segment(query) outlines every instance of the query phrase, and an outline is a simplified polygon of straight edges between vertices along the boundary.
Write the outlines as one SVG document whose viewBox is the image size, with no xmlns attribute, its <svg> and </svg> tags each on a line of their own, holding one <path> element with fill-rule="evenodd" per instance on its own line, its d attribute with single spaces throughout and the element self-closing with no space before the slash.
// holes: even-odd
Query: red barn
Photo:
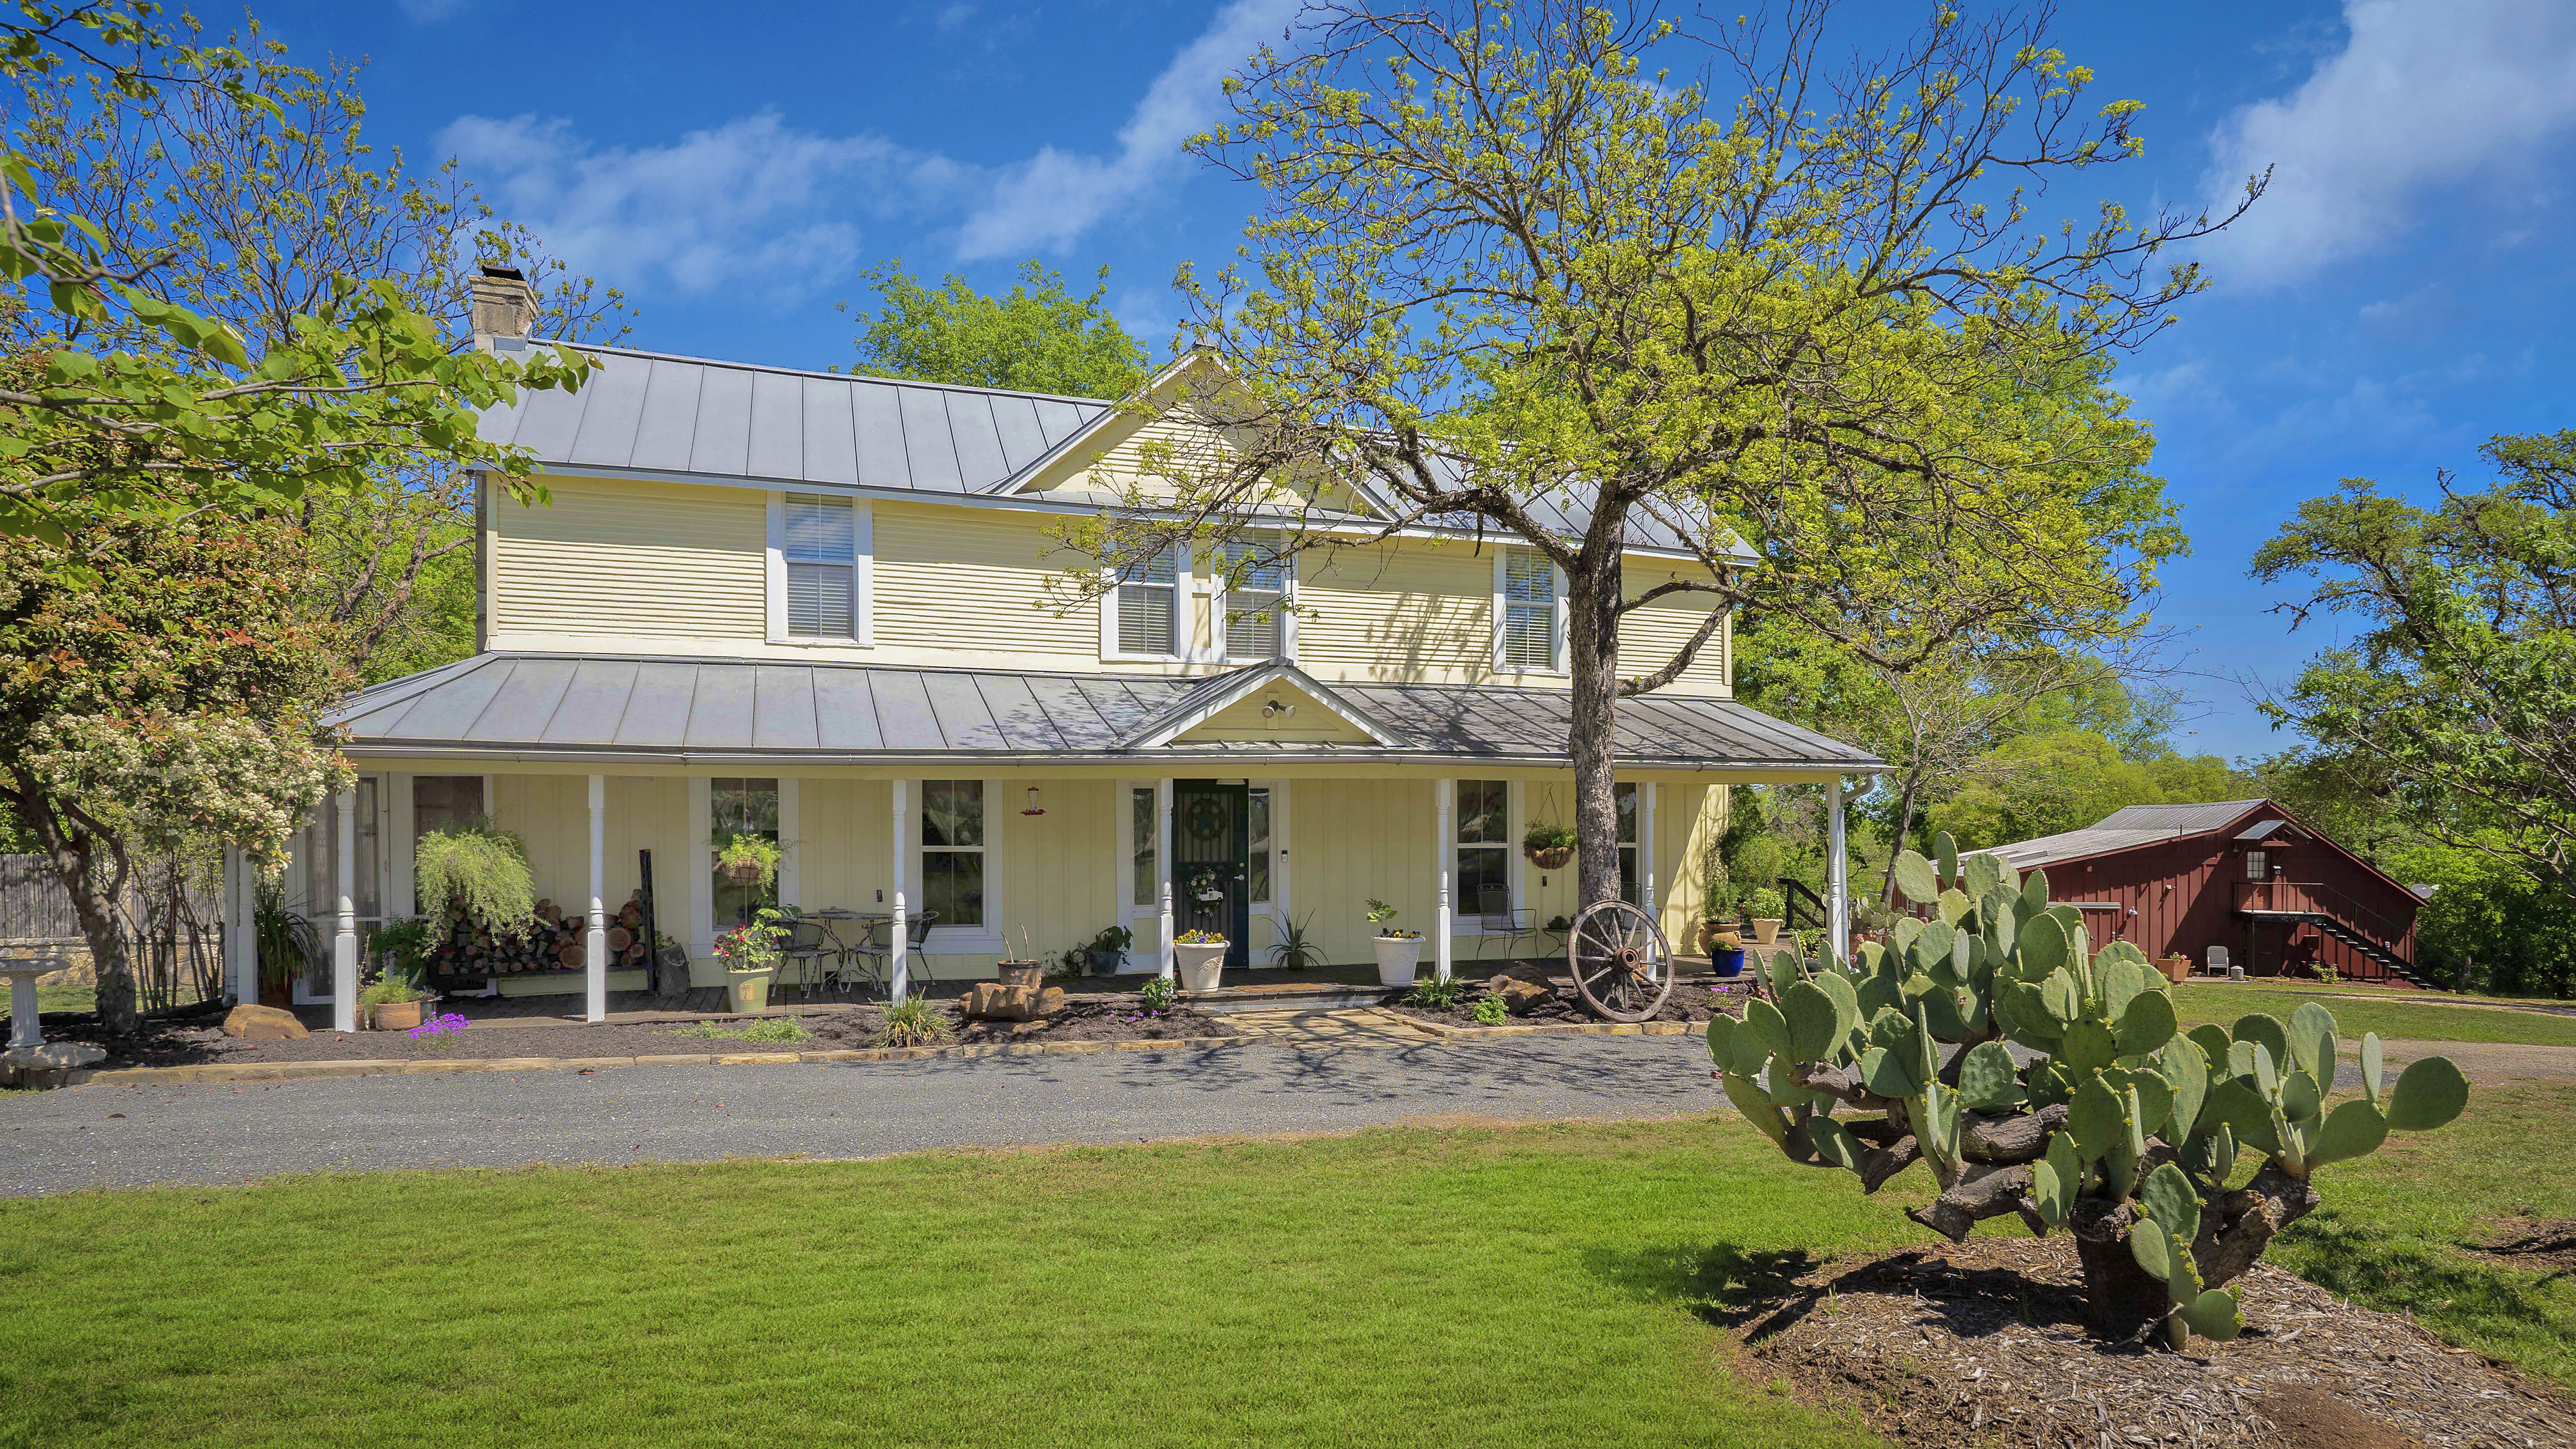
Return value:
<svg viewBox="0 0 2576 1449">
<path fill-rule="evenodd" d="M 2423 986 L 2413 972 L 2417 897 L 2408 887 L 2301 823 L 2273 801 L 2260 799 L 2199 804 L 2128 806 L 2088 828 L 1994 848 L 1992 852 L 2022 871 L 2046 870 L 2052 900 L 2082 909 L 2092 940 L 2127 939 L 2158 959 L 2178 952 L 2205 969 L 2212 946 L 2222 946 L 2250 974 L 2309 974 L 2321 962 L 2346 980 Z"/>
</svg>

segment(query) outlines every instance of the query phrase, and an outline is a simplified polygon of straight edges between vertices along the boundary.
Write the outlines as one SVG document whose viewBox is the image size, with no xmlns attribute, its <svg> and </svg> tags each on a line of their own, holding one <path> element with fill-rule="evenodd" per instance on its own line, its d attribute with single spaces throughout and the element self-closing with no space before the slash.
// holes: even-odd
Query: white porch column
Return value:
<svg viewBox="0 0 2576 1449">
<path fill-rule="evenodd" d="M 892 802 L 890 850 L 893 883 L 892 916 L 889 924 L 890 960 L 890 998 L 899 1003 L 907 998 L 909 983 L 909 933 L 906 890 L 908 829 L 910 812 L 910 781 L 895 778 L 891 783 Z"/>
<path fill-rule="evenodd" d="M 1175 792 L 1173 779 L 1161 778 L 1156 781 L 1157 851 L 1157 872 L 1159 911 L 1157 957 L 1157 974 L 1170 979 L 1175 972 L 1174 943 L 1173 863 L 1176 846 L 1174 831 Z"/>
<path fill-rule="evenodd" d="M 240 850 L 228 847 L 225 851 L 224 903 L 226 975 L 233 1003 L 257 1001 L 253 879 L 256 868 Z"/>
<path fill-rule="evenodd" d="M 336 925 L 333 947 L 334 973 L 334 1029 L 342 1032 L 356 1031 L 359 970 L 359 952 L 354 895 L 356 839 L 356 793 L 354 788 L 337 793 L 335 800 L 334 865 L 336 905 Z"/>
<path fill-rule="evenodd" d="M 1435 935 L 1436 978 L 1444 983 L 1451 978 L 1453 963 L 1453 943 L 1452 939 L 1456 780 L 1443 778 L 1435 780 L 1435 870 L 1436 874 Z"/>
<path fill-rule="evenodd" d="M 605 893 L 605 775 L 591 774 L 587 779 L 589 883 L 589 900 L 585 946 L 586 1022 L 603 1023 L 607 1014 L 607 966 Z"/>
<path fill-rule="evenodd" d="M 1657 783 L 1647 780 L 1638 784 L 1638 864 L 1639 906 L 1660 933 L 1662 922 L 1657 902 L 1657 867 L 1655 847 L 1656 831 Z"/>
<path fill-rule="evenodd" d="M 1828 892 L 1826 929 L 1828 958 L 1838 964 L 1847 963 L 1850 912 L 1847 874 L 1844 788 L 1842 778 L 1838 774 L 1828 780 L 1826 790 L 1828 837 Z"/>
</svg>

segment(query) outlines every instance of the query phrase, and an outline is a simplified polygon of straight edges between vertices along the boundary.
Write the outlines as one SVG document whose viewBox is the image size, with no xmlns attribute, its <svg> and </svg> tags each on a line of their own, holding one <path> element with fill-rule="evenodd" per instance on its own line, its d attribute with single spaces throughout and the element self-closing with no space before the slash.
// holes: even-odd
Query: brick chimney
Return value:
<svg viewBox="0 0 2576 1449">
<path fill-rule="evenodd" d="M 531 334 L 538 312 L 538 302 L 534 291 L 518 268 L 485 264 L 471 281 L 470 327 L 477 350 L 492 351 L 496 339 L 525 339 Z"/>
</svg>

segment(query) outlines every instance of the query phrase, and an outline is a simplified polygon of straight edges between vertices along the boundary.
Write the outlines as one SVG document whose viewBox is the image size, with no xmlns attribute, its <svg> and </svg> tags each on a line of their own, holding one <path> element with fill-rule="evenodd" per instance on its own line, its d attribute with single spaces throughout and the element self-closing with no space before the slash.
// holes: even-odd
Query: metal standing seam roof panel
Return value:
<svg viewBox="0 0 2576 1449">
<path fill-rule="evenodd" d="M 689 471 L 730 476 L 747 476 L 752 419 L 751 409 L 754 375 L 742 369 L 706 368 L 700 387 L 695 435 L 687 466 Z"/>
<path fill-rule="evenodd" d="M 925 671 L 918 676 L 928 705 L 937 721 L 939 737 L 948 749 L 973 751 L 1003 751 L 1013 747 L 993 717 L 972 674 Z"/>
<path fill-rule="evenodd" d="M 558 389 L 524 392 L 514 439 L 544 460 L 565 456 L 578 435 L 588 392 L 588 388 L 568 394 Z"/>
<path fill-rule="evenodd" d="M 755 737 L 755 688 L 752 670 L 743 668 L 710 669 L 699 664 L 685 741 L 689 747 L 716 749 L 741 749 L 750 747 Z"/>
<path fill-rule="evenodd" d="M 557 708 L 572 682 L 576 661 L 569 659 L 524 659 L 517 662 L 506 683 L 475 722 L 467 737 L 478 741 L 545 740 Z"/>
<path fill-rule="evenodd" d="M 853 382 L 851 394 L 859 484 L 870 487 L 909 488 L 914 484 L 905 438 L 899 388 L 891 384 L 860 380 Z"/>
<path fill-rule="evenodd" d="M 804 444 L 805 425 L 804 412 L 805 379 L 782 373 L 756 372 L 751 375 L 752 387 L 745 470 L 752 477 L 803 480 L 808 478 Z"/>
<path fill-rule="evenodd" d="M 1047 451 L 1048 441 L 1039 423 L 1036 404 L 1033 399 L 997 395 L 986 398 L 993 414 L 997 437 L 1005 462 L 1006 476 L 1023 470 Z"/>
<path fill-rule="evenodd" d="M 936 389 L 905 387 L 897 390 L 902 414 L 905 449 L 913 488 L 955 493 L 966 491 L 948 411 Z"/>
<path fill-rule="evenodd" d="M 1059 446 L 1086 426 L 1111 410 L 1113 405 L 1103 403 L 1092 409 L 1060 399 L 1039 398 L 1032 401 L 1035 415 L 1049 449 Z"/>
<path fill-rule="evenodd" d="M 760 749 L 817 749 L 820 744 L 812 666 L 788 664 L 763 664 L 754 670 L 753 746 Z"/>
<path fill-rule="evenodd" d="M 943 395 L 958 456 L 962 482 L 966 491 L 979 491 L 1007 479 L 1013 471 L 1001 442 L 992 400 L 980 394 L 951 392 Z"/>
<path fill-rule="evenodd" d="M 965 677 L 980 695 L 984 709 L 1004 740 L 1007 748 L 1017 751 L 1061 751 L 1069 748 L 1065 734 L 1056 727 L 1025 678 L 1007 674 L 979 674 Z"/>
<path fill-rule="evenodd" d="M 869 671 L 831 668 L 815 669 L 815 702 L 821 748 L 864 752 L 885 748 L 885 739 L 880 731 Z"/>
<path fill-rule="evenodd" d="M 810 377 L 802 379 L 803 479 L 819 483 L 858 484 L 859 476 L 853 416 L 853 386 L 845 381 Z"/>
<path fill-rule="evenodd" d="M 518 661 L 504 657 L 422 692 L 398 725 L 410 737 L 457 740 L 468 739 L 475 721 L 506 684 Z"/>
<path fill-rule="evenodd" d="M 935 751 L 948 747 L 919 672 L 886 669 L 873 674 L 871 682 L 877 710 L 877 718 L 887 751 Z"/>
<path fill-rule="evenodd" d="M 650 660 L 637 666 L 633 693 L 620 720 L 612 743 L 637 748 L 679 748 L 688 744 L 699 673 L 696 664 Z"/>
<path fill-rule="evenodd" d="M 706 369 L 661 361 L 648 362 L 649 376 L 644 404 L 626 466 L 672 472 L 689 472 L 696 438 L 702 380 Z"/>
<path fill-rule="evenodd" d="M 581 412 L 578 428 L 571 442 L 568 457 L 572 463 L 624 467 L 632 457 L 645 410 L 651 375 L 651 367 L 622 360 L 599 368 L 580 390 Z"/>
<path fill-rule="evenodd" d="M 636 680 L 641 665 L 632 660 L 581 659 L 548 727 L 546 743 L 614 743 L 619 737 L 625 713 L 637 695 Z"/>
<path fill-rule="evenodd" d="M 1043 712 L 1060 735 L 1067 749 L 1086 751 L 1114 749 L 1122 735 L 1111 727 L 1094 692 L 1065 677 L 1029 676 L 1022 681 L 1030 691 L 1034 707 Z"/>
</svg>

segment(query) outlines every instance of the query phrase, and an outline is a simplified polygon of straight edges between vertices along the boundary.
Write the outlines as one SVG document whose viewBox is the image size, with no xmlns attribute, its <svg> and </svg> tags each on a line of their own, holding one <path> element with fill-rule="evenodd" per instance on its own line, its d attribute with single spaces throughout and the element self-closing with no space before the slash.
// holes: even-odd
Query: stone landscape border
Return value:
<svg viewBox="0 0 2576 1449">
<path fill-rule="evenodd" d="M 1249 1045 L 1275 1039 L 1260 1035 L 1233 1035 L 1162 1040 L 1002 1043 L 788 1052 L 739 1052 L 593 1057 L 518 1057 L 399 1060 L 371 1059 L 254 1063 L 213 1063 L 165 1067 L 82 1069 L 61 1073 L 60 1086 L 88 1086 L 229 1083 L 481 1072 L 603 1069 L 646 1066 L 733 1066 L 817 1064 L 1002 1056 L 1065 1055 L 1126 1051 L 1189 1051 Z M 1697 1022 L 1577 1023 L 1459 1027 L 1409 1018 L 1408 1022 L 1434 1033 L 1440 1042 L 1543 1035 L 1682 1035 L 1696 1030 Z"/>
</svg>

